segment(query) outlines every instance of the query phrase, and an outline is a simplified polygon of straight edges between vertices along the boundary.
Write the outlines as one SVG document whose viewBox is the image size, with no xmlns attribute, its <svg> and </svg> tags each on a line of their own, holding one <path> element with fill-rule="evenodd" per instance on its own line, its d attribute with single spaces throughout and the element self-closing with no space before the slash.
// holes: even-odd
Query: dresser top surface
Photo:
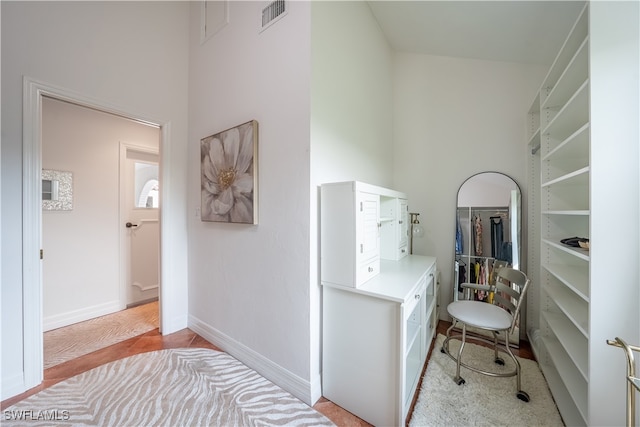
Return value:
<svg viewBox="0 0 640 427">
<path fill-rule="evenodd" d="M 375 276 L 364 283 L 358 288 L 347 287 L 336 285 L 329 283 L 323 283 L 323 285 L 338 288 L 343 290 L 402 303 L 412 298 L 420 279 L 427 273 L 435 269 L 436 257 L 416 255 L 409 255 L 397 261 L 385 260 L 381 260 L 380 273 Z"/>
</svg>

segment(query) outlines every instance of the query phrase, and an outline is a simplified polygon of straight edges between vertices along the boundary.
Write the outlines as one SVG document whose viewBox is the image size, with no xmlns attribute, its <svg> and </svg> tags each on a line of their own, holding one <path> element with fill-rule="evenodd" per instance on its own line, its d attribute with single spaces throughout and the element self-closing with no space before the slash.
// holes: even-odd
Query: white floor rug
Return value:
<svg viewBox="0 0 640 427">
<path fill-rule="evenodd" d="M 96 426 L 325 426 L 334 425 L 329 419 L 227 354 L 213 350 L 197 348 L 182 348 L 143 353 L 106 364 L 61 382 L 5 409 L 3 413 L 3 426 L 91 425 Z"/>
<path fill-rule="evenodd" d="M 419 396 L 410 421 L 410 426 L 416 427 L 429 426 L 563 426 L 563 422 L 543 376 L 536 362 L 532 360 L 519 358 L 522 369 L 522 389 L 530 395 L 530 402 L 524 402 L 516 398 L 516 377 L 501 378 L 482 375 L 461 367 L 461 377 L 465 380 L 465 384 L 459 386 L 453 380 L 456 369 L 455 362 L 440 350 L 445 336 L 438 334 L 422 384 Z M 478 345 L 467 343 L 463 355 L 464 361 L 477 367 L 490 370 L 513 370 L 513 362 L 504 357 L 506 364 L 503 368 L 494 363 L 492 350 Z M 458 341 L 452 340 L 449 345 L 453 354 L 459 348 Z"/>
<path fill-rule="evenodd" d="M 44 368 L 46 369 L 111 345 L 150 331 L 158 327 L 158 303 L 157 301 L 89 320 L 53 330 L 44 333 Z"/>
</svg>

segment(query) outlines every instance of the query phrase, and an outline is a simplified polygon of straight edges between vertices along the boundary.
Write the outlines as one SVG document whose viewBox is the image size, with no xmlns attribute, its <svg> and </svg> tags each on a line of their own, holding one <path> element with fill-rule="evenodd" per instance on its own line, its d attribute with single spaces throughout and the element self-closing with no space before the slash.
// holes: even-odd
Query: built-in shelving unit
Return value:
<svg viewBox="0 0 640 427">
<path fill-rule="evenodd" d="M 607 335 L 628 334 L 628 339 L 634 339 L 640 335 L 638 283 L 627 283 L 616 270 L 624 267 L 622 260 L 633 263 L 637 269 L 638 242 L 628 244 L 622 235 L 613 236 L 616 218 L 626 216 L 609 195 L 624 187 L 638 192 L 638 169 L 625 176 L 625 172 L 617 170 L 626 149 L 638 156 L 637 139 L 619 133 L 615 139 L 618 123 L 632 130 L 626 121 L 618 122 L 615 110 L 619 104 L 630 108 L 639 99 L 637 94 L 630 95 L 625 85 L 612 82 L 615 74 L 627 75 L 624 66 L 631 51 L 623 52 L 620 40 L 629 40 L 621 34 L 638 34 L 638 21 L 627 19 L 628 13 L 638 12 L 638 7 L 624 2 L 603 6 L 597 3 L 586 3 L 552 65 L 527 113 L 526 139 L 530 154 L 529 175 L 529 264 L 533 290 L 528 294 L 534 299 L 528 303 L 529 313 L 537 313 L 536 320 L 528 323 L 528 335 L 539 363 L 566 425 L 620 425 L 624 419 L 624 362 L 606 348 Z M 590 249 L 567 246 L 560 241 L 571 236 L 590 239 Z M 626 207 L 637 206 L 638 194 L 625 193 L 633 199 L 631 203 L 622 202 Z M 636 217 L 631 229 L 638 230 Z M 611 251 L 625 252 L 616 257 Z M 634 125 L 637 133 L 637 112 Z"/>
<path fill-rule="evenodd" d="M 590 202 L 589 198 L 590 148 L 589 122 L 588 11 L 585 7 L 547 75 L 540 91 L 528 113 L 529 128 L 528 133 L 532 153 L 537 153 L 539 143 L 539 240 L 540 320 L 539 328 L 541 344 L 537 349 L 540 364 L 547 377 L 554 377 L 549 382 L 560 403 L 559 407 L 566 423 L 572 425 L 588 425 L 588 401 L 589 375 L 588 369 L 589 317 L 589 250 L 565 246 L 560 241 L 571 236 L 589 238 Z"/>
</svg>

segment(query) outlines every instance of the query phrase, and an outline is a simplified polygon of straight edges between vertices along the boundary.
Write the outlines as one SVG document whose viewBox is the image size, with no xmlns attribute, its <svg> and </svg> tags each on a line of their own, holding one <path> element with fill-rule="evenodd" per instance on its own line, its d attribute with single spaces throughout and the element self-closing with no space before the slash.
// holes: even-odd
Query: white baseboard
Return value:
<svg viewBox="0 0 640 427">
<path fill-rule="evenodd" d="M 312 380 L 310 386 L 311 397 L 310 404 L 308 403 L 311 406 L 317 402 L 322 396 L 322 390 L 321 373 L 318 373 Z"/>
<path fill-rule="evenodd" d="M 188 327 L 188 319 L 187 315 L 177 316 L 173 318 L 169 318 L 165 315 L 161 315 L 161 319 L 160 332 L 164 335 L 170 334 L 186 328 Z"/>
<path fill-rule="evenodd" d="M 1 381 L 2 387 L 0 391 L 0 401 L 2 401 L 15 396 L 26 391 L 27 389 L 24 382 L 24 377 L 22 372 L 18 373 L 14 373 L 7 377 L 3 377 Z"/>
<path fill-rule="evenodd" d="M 112 301 L 110 302 L 96 305 L 89 307 L 71 311 L 43 318 L 43 330 L 44 332 L 66 326 L 116 312 L 126 308 L 118 301 Z"/>
<path fill-rule="evenodd" d="M 287 370 L 246 346 L 236 341 L 213 327 L 190 315 L 189 317 L 188 328 L 192 330 L 204 338 L 240 361 L 280 387 L 287 391 L 307 404 L 311 406 L 320 398 L 321 392 L 320 378 L 319 374 L 312 384 Z"/>
</svg>

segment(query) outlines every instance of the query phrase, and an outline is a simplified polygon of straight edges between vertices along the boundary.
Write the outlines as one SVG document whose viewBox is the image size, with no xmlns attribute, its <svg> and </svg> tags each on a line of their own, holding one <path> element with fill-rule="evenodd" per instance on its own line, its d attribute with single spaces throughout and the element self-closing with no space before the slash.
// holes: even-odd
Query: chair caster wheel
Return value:
<svg viewBox="0 0 640 427">
<path fill-rule="evenodd" d="M 465 384 L 466 381 L 461 377 L 456 378 L 458 379 L 454 378 L 454 380 L 458 386 L 459 385 Z"/>
<path fill-rule="evenodd" d="M 526 392 L 522 391 L 518 391 L 517 395 L 517 398 L 525 402 L 529 402 L 530 401 L 530 397 L 529 396 Z"/>
<path fill-rule="evenodd" d="M 505 365 L 504 359 L 498 357 L 494 360 L 495 364 L 497 364 L 503 366 Z"/>
</svg>

